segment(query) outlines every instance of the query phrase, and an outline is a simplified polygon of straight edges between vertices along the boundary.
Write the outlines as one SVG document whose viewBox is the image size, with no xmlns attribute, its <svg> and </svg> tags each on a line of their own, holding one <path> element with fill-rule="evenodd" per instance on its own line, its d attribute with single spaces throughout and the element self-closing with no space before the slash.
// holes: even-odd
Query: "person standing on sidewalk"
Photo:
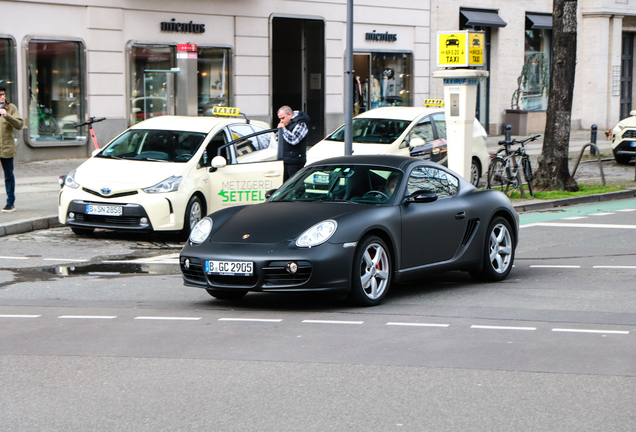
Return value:
<svg viewBox="0 0 636 432">
<path fill-rule="evenodd" d="M 306 161 L 307 139 L 308 128 L 307 124 L 310 120 L 309 116 L 301 111 L 294 111 L 288 106 L 282 106 L 277 113 L 279 120 L 278 128 L 282 129 L 284 173 L 284 181 L 287 181 L 291 176 L 304 167 Z"/>
<path fill-rule="evenodd" d="M 22 129 L 23 125 L 23 120 L 20 115 L 16 106 L 10 103 L 6 99 L 6 88 L 0 86 L 0 159 L 4 173 L 5 185 L 7 196 L 7 202 L 2 212 L 13 212 L 15 209 L 15 179 L 13 171 L 14 168 L 13 159 L 16 155 L 14 136 L 14 131 Z"/>
</svg>

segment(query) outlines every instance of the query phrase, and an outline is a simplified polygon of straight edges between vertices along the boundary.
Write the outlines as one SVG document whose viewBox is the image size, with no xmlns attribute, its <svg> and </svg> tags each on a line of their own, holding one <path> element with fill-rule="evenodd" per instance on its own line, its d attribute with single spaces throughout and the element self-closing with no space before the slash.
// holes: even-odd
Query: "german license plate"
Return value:
<svg viewBox="0 0 636 432">
<path fill-rule="evenodd" d="M 253 276 L 253 262 L 216 261 L 210 261 L 206 260 L 205 265 L 205 269 L 206 273 L 216 275 L 245 276 Z"/>
<path fill-rule="evenodd" d="M 85 211 L 86 214 L 94 215 L 115 216 L 122 216 L 123 212 L 123 207 L 121 206 L 96 205 L 87 204 Z"/>
</svg>

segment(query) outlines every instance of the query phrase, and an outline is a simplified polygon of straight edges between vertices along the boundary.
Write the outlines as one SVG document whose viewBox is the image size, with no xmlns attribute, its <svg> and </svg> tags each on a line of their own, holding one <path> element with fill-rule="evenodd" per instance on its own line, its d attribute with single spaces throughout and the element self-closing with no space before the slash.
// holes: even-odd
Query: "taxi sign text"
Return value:
<svg viewBox="0 0 636 432">
<path fill-rule="evenodd" d="M 484 66 L 484 33 L 475 31 L 456 31 L 454 32 L 438 32 L 437 36 L 438 56 L 438 67 L 453 67 Z"/>
<path fill-rule="evenodd" d="M 238 108 L 232 107 L 215 106 L 213 107 L 212 108 L 212 114 L 218 116 L 236 116 L 240 115 L 240 111 Z"/>
</svg>

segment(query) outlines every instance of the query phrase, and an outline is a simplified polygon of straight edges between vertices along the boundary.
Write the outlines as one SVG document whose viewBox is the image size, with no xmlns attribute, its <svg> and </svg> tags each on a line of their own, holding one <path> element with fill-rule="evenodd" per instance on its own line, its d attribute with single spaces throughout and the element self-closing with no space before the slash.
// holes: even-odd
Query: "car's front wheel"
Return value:
<svg viewBox="0 0 636 432">
<path fill-rule="evenodd" d="M 476 158 L 472 158 L 470 177 L 470 181 L 473 186 L 478 187 L 479 181 L 481 176 L 481 172 L 480 165 Z"/>
<path fill-rule="evenodd" d="M 203 207 L 200 198 L 194 195 L 187 204 L 184 220 L 184 225 L 181 233 L 184 238 L 187 238 L 194 227 L 203 217 Z"/>
<path fill-rule="evenodd" d="M 237 300 L 243 298 L 247 294 L 248 290 L 235 290 L 227 291 L 221 290 L 205 289 L 209 295 L 218 299 L 227 300 Z"/>
<path fill-rule="evenodd" d="M 351 285 L 351 289 L 348 298 L 351 302 L 359 306 L 374 306 L 380 304 L 387 295 L 391 282 L 391 259 L 386 245 L 383 240 L 376 236 L 370 236 L 363 239 L 359 244 L 354 257 Z"/>
<path fill-rule="evenodd" d="M 509 274 L 513 266 L 515 249 L 514 242 L 514 237 L 510 225 L 507 220 L 502 217 L 496 217 L 489 224 L 484 245 L 482 270 L 478 272 L 471 272 L 471 275 L 477 279 L 489 281 L 500 281 L 506 278 Z"/>
</svg>

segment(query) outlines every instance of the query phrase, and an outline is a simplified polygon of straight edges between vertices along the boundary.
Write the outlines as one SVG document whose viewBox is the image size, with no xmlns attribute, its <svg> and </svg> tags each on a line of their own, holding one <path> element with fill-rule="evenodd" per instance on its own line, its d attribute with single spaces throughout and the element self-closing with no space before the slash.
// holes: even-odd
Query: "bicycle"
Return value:
<svg viewBox="0 0 636 432">
<path fill-rule="evenodd" d="M 105 120 L 107 118 L 100 118 L 90 117 L 88 121 L 78 124 L 73 124 L 73 128 L 78 128 L 83 126 L 88 125 L 90 134 L 94 145 L 96 150 L 100 148 L 97 141 L 94 131 L 91 124 Z"/>
<path fill-rule="evenodd" d="M 503 146 L 491 161 L 489 165 L 487 181 L 487 188 L 499 190 L 504 193 L 508 193 L 511 186 L 513 190 L 520 187 L 523 195 L 523 184 L 519 170 L 519 166 L 518 159 L 520 159 L 523 173 L 530 195 L 534 197 L 532 182 L 533 180 L 533 173 L 531 163 L 528 155 L 525 150 L 525 145 L 527 142 L 534 141 L 542 135 L 535 135 L 523 140 L 510 139 L 508 135 L 506 140 L 499 141 L 499 144 Z M 513 151 L 510 147 L 515 144 L 519 144 L 518 148 Z"/>
<path fill-rule="evenodd" d="M 58 124 L 57 121 L 53 115 L 53 111 L 51 108 L 47 108 L 43 105 L 37 104 L 38 131 L 44 134 L 55 134 L 58 128 Z"/>
</svg>

